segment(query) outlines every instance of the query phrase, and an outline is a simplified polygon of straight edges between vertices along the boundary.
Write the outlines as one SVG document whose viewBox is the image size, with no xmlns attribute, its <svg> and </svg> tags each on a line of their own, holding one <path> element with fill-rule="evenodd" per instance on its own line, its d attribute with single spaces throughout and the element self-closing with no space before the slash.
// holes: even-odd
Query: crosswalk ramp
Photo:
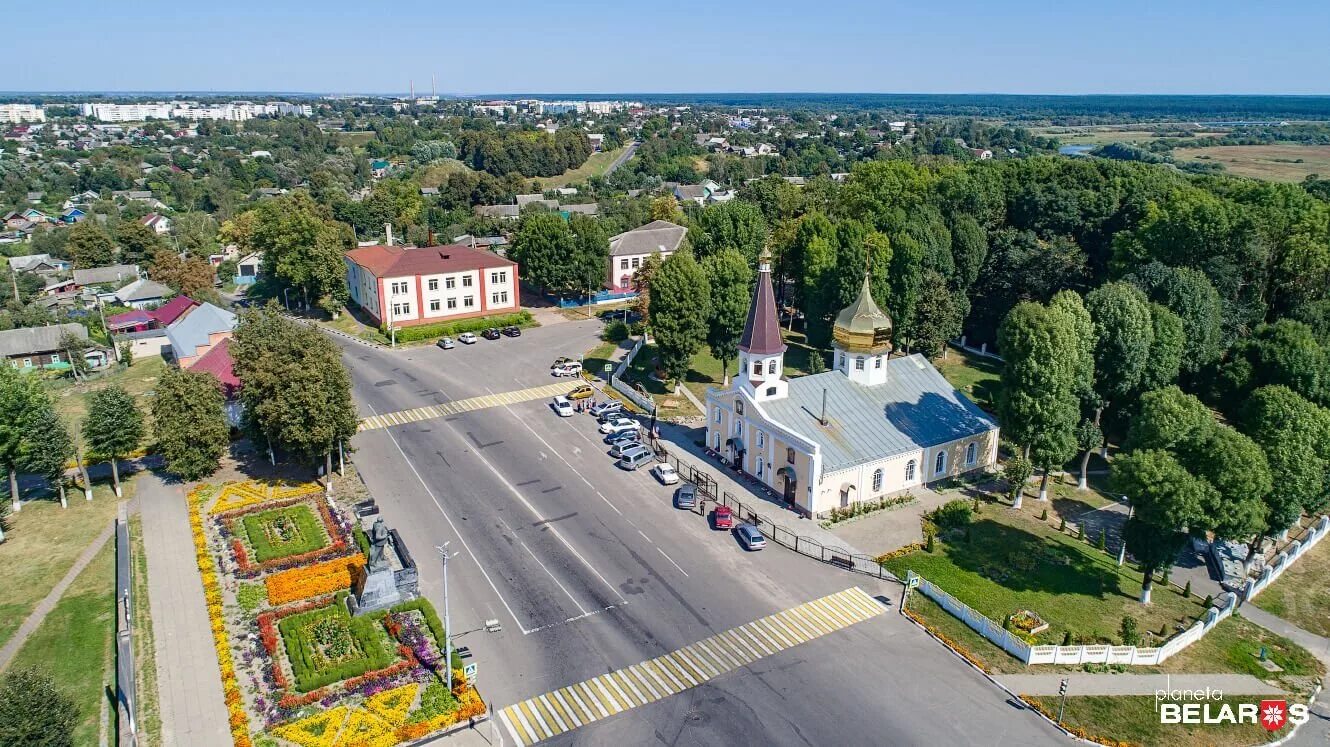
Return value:
<svg viewBox="0 0 1330 747">
<path fill-rule="evenodd" d="M 380 414 L 365 418 L 358 424 L 358 431 L 381 429 L 425 420 L 441 418 L 472 411 L 542 399 L 566 394 L 584 383 L 582 379 L 574 377 L 549 384 L 525 389 L 491 394 L 451 401 L 446 403 Z"/>
<path fill-rule="evenodd" d="M 517 703 L 500 710 L 497 715 L 518 745 L 529 746 L 580 727 L 665 698 L 700 685 L 733 670 L 884 613 L 884 605 L 856 586 L 723 632 L 664 655 Z"/>
</svg>

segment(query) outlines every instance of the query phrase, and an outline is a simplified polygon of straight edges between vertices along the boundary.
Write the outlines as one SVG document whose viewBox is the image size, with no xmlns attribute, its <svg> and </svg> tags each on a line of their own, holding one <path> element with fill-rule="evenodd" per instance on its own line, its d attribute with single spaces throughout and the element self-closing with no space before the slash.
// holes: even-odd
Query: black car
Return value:
<svg viewBox="0 0 1330 747">
<path fill-rule="evenodd" d="M 496 340 L 500 339 L 501 335 L 500 331 L 495 328 L 486 328 L 481 334 L 482 337 L 488 340 Z"/>
<path fill-rule="evenodd" d="M 521 336 L 521 330 L 516 326 L 509 326 L 502 329 L 502 334 L 509 337 L 517 337 Z"/>
<path fill-rule="evenodd" d="M 640 436 L 639 429 L 625 430 L 609 434 L 603 439 L 606 444 L 612 445 L 624 441 L 632 441 L 637 440 Z"/>
</svg>

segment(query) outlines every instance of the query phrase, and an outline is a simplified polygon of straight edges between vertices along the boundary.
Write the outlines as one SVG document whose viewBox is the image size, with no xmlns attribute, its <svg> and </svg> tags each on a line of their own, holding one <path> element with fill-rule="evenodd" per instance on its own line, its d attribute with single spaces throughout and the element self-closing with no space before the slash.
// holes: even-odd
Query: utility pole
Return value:
<svg viewBox="0 0 1330 747">
<path fill-rule="evenodd" d="M 448 587 L 448 575 L 447 570 L 450 557 L 456 557 L 457 553 L 449 554 L 449 540 L 440 546 L 435 547 L 442 557 L 444 597 L 444 612 L 445 666 L 447 672 L 446 683 L 448 691 L 451 692 L 453 684 L 452 680 L 453 676 L 451 662 L 452 649 L 451 644 L 451 630 L 449 612 Z"/>
</svg>

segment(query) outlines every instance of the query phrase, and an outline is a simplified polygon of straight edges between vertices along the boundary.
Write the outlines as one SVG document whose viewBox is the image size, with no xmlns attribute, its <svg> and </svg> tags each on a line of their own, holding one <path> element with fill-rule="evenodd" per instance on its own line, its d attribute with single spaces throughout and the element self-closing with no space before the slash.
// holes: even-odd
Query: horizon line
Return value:
<svg viewBox="0 0 1330 747">
<path fill-rule="evenodd" d="M 1070 93 L 980 91 L 953 92 L 863 91 L 784 91 L 777 90 L 717 91 L 613 91 L 603 92 L 569 91 L 445 92 L 432 95 L 441 99 L 504 98 L 549 96 L 554 97 L 593 97 L 600 98 L 623 97 L 718 96 L 980 96 L 1077 98 L 1082 97 L 1210 97 L 1233 98 L 1268 97 L 1289 98 L 1330 98 L 1330 91 L 1319 93 L 1195 93 L 1090 92 Z M 201 94 L 207 95 L 259 94 L 266 95 L 312 96 L 410 97 L 411 91 L 313 91 L 261 89 L 73 89 L 51 90 L 0 90 L 0 96 L 157 95 Z M 416 99 L 431 97 L 417 94 Z"/>
</svg>

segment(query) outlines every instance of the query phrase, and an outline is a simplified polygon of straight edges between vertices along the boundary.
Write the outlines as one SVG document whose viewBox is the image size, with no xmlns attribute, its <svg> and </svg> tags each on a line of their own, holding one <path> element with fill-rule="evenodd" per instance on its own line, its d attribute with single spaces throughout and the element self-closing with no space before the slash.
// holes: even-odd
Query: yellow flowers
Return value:
<svg viewBox="0 0 1330 747">
<path fill-rule="evenodd" d="M 268 576 L 265 580 L 270 604 L 274 606 L 347 589 L 351 586 L 354 571 L 365 563 L 365 555 L 357 553 L 351 556 L 339 558 L 308 566 L 295 568 Z"/>
<path fill-rule="evenodd" d="M 217 502 L 209 512 L 214 514 L 223 513 L 261 503 L 314 494 L 322 492 L 323 488 L 315 483 L 304 483 L 293 485 L 282 485 L 271 487 L 259 481 L 246 481 L 227 484 L 223 488 Z"/>
<path fill-rule="evenodd" d="M 381 718 L 391 725 L 395 726 L 401 724 L 415 699 L 420 686 L 413 683 L 388 690 L 372 696 L 365 701 L 365 708 Z"/>
<path fill-rule="evenodd" d="M 333 747 L 350 711 L 346 706 L 339 706 L 328 710 L 276 728 L 271 733 L 276 736 L 305 747 Z"/>
</svg>

